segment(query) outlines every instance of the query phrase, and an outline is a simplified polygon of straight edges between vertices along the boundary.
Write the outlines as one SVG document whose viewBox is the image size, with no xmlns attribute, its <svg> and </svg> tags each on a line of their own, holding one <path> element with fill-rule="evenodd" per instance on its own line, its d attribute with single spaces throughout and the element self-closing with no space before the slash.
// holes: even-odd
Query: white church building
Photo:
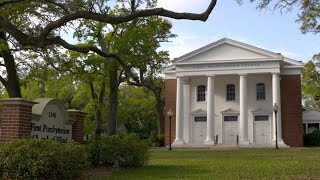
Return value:
<svg viewBox="0 0 320 180">
<path fill-rule="evenodd" d="M 165 145 L 172 143 L 173 146 L 204 145 L 229 145 L 255 147 L 263 147 L 274 146 L 276 137 L 275 124 L 275 115 L 272 107 L 275 103 L 280 106 L 277 115 L 277 137 L 279 146 L 303 146 L 303 137 L 301 98 L 301 84 L 300 75 L 304 64 L 279 54 L 230 39 L 224 38 L 173 60 L 172 65 L 167 67 L 162 71 L 165 75 L 165 90 L 166 111 L 171 109 L 173 113 L 171 125 L 171 142 L 169 142 L 169 118 L 166 116 L 165 127 Z"/>
</svg>

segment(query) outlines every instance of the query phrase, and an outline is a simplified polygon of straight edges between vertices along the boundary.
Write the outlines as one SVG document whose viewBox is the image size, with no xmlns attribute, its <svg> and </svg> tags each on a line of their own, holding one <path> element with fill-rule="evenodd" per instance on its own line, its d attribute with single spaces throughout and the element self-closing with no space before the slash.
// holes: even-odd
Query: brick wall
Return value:
<svg viewBox="0 0 320 180">
<path fill-rule="evenodd" d="M 1 122 L 0 141 L 1 143 L 20 138 L 30 137 L 31 133 L 31 129 L 32 111 L 32 107 L 35 103 L 36 102 L 29 101 L 19 98 L 13 98 L 9 99 L 4 99 L 0 101 L 3 103 L 1 118 Z"/>
<path fill-rule="evenodd" d="M 303 146 L 303 132 L 302 119 L 301 96 L 301 82 L 300 75 L 282 75 L 281 78 L 281 103 L 282 133 L 284 142 L 288 145 L 292 147 L 296 147 Z"/>
<path fill-rule="evenodd" d="M 169 108 L 173 111 L 173 114 L 171 124 L 171 143 L 174 141 L 175 137 L 175 128 L 176 122 L 175 124 L 176 114 L 176 98 L 177 82 L 174 78 L 174 80 L 169 79 L 171 80 L 165 80 L 165 115 L 166 113 L 165 120 L 165 145 L 168 145 L 169 139 L 169 118 L 167 115 Z"/>
<path fill-rule="evenodd" d="M 76 110 L 68 110 L 69 118 L 73 120 L 74 122 L 74 124 L 72 126 L 72 138 L 75 142 L 76 141 L 80 143 L 83 143 L 84 131 L 84 120 L 86 113 Z"/>
</svg>

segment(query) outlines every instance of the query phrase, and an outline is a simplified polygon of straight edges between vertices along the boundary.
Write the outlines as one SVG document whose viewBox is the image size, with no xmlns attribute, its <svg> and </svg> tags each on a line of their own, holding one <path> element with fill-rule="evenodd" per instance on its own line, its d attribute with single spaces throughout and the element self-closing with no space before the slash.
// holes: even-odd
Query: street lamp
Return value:
<svg viewBox="0 0 320 180">
<path fill-rule="evenodd" d="M 273 108 L 273 110 L 275 114 L 275 129 L 276 143 L 276 149 L 278 149 L 277 133 L 277 113 L 279 109 L 279 105 L 278 107 L 277 103 L 274 103 Z"/>
<path fill-rule="evenodd" d="M 167 113 L 167 114 L 169 118 L 169 149 L 167 150 L 171 151 L 172 150 L 171 145 L 171 120 L 173 113 L 171 109 L 169 109 Z"/>
</svg>

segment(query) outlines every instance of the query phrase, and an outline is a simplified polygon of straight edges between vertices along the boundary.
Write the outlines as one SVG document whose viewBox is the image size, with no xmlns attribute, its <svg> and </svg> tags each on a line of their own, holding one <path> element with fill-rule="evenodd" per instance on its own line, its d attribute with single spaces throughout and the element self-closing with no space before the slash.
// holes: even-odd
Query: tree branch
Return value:
<svg viewBox="0 0 320 180">
<path fill-rule="evenodd" d="M 156 16 L 160 16 L 167 17 L 175 19 L 182 19 L 195 20 L 206 21 L 211 13 L 216 4 L 217 0 L 212 0 L 205 12 L 199 14 L 195 13 L 188 13 L 186 12 L 180 13 L 172 11 L 162 8 L 156 8 L 140 10 L 132 12 L 127 15 L 115 16 L 111 16 L 107 14 L 102 14 L 89 11 L 78 11 L 62 16 L 59 20 L 53 21 L 46 25 L 46 27 L 39 31 L 41 32 L 38 38 L 43 39 L 43 37 L 46 37 L 55 29 L 65 25 L 68 22 L 81 18 L 91 20 L 113 24 L 118 24 L 130 21 L 140 17 Z M 6 1 L 0 4 L 4 4 L 13 3 L 19 2 L 24 0 L 12 0 L 10 1 Z M 52 0 L 46 0 L 47 2 L 52 3 Z M 5 22 L 1 22 L 0 27 L 6 26 L 1 24 Z M 55 3 L 56 6 L 61 4 Z"/>
<path fill-rule="evenodd" d="M 0 74 L 0 82 L 5 86 L 7 86 L 7 82 Z"/>
<path fill-rule="evenodd" d="M 216 4 L 217 0 L 212 0 L 206 11 L 203 11 L 205 12 L 199 14 L 195 13 L 185 13 L 187 12 L 180 13 L 164 9 L 165 8 L 157 8 L 141 10 L 133 12 L 127 15 L 121 16 L 111 16 L 107 14 L 102 14 L 86 11 L 77 11 L 73 13 L 69 14 L 66 15 L 57 20 L 50 23 L 45 27 L 40 35 L 41 36 L 46 36 L 54 29 L 63 26 L 65 23 L 81 18 L 112 24 L 118 24 L 131 21 L 132 20 L 141 17 L 156 16 L 160 16 L 167 17 L 175 19 L 182 19 L 195 20 L 206 21 L 211 13 Z"/>
<path fill-rule="evenodd" d="M 124 68 L 121 68 L 121 70 L 119 74 L 118 81 L 118 87 L 120 85 L 124 78 L 122 78 L 122 74 L 124 73 Z"/>
<path fill-rule="evenodd" d="M 54 0 L 45 0 L 45 1 L 58 7 L 64 10 L 65 13 L 69 13 L 68 9 L 62 4 L 60 3 L 58 3 Z"/>
<path fill-rule="evenodd" d="M 11 4 L 18 3 L 26 0 L 5 0 L 2 2 L 0 2 L 0 7 L 4 6 L 8 4 Z"/>
</svg>

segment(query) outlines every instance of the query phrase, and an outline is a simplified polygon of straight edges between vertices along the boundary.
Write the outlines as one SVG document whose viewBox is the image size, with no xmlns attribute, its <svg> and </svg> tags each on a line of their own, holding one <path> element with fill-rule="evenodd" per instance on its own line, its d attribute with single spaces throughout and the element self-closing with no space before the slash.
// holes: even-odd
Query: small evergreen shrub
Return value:
<svg viewBox="0 0 320 180">
<path fill-rule="evenodd" d="M 317 131 L 313 131 L 313 132 L 309 134 L 305 134 L 304 137 L 304 145 L 307 146 L 320 146 L 320 132 L 319 130 Z"/>
<path fill-rule="evenodd" d="M 151 131 L 150 135 L 148 140 L 149 146 L 156 147 L 160 147 L 164 146 L 164 136 L 163 134 L 159 135 L 158 135 L 157 131 Z"/>
<path fill-rule="evenodd" d="M 164 138 L 165 138 L 164 134 L 159 134 L 161 135 L 158 135 L 159 146 L 162 147 L 164 147 Z"/>
<path fill-rule="evenodd" d="M 150 135 L 148 139 L 149 146 L 155 147 L 159 147 L 160 146 L 158 136 L 156 131 L 152 131 L 151 130 Z"/>
<path fill-rule="evenodd" d="M 146 142 L 139 139 L 137 135 L 133 134 L 127 135 L 115 135 L 106 137 L 102 137 L 97 140 L 92 140 L 88 141 L 86 145 L 89 152 L 89 160 L 91 161 L 92 165 L 97 166 L 101 165 L 108 166 L 118 165 L 124 167 L 139 167 L 145 165 L 147 162 L 149 157 L 148 150 L 148 146 Z"/>
<path fill-rule="evenodd" d="M 69 143 L 65 144 L 60 142 L 48 140 L 34 139 L 21 139 L 2 144 L 0 146 L 0 179 L 74 179 L 81 175 L 87 167 L 88 163 L 85 147 L 76 143 Z"/>
</svg>

